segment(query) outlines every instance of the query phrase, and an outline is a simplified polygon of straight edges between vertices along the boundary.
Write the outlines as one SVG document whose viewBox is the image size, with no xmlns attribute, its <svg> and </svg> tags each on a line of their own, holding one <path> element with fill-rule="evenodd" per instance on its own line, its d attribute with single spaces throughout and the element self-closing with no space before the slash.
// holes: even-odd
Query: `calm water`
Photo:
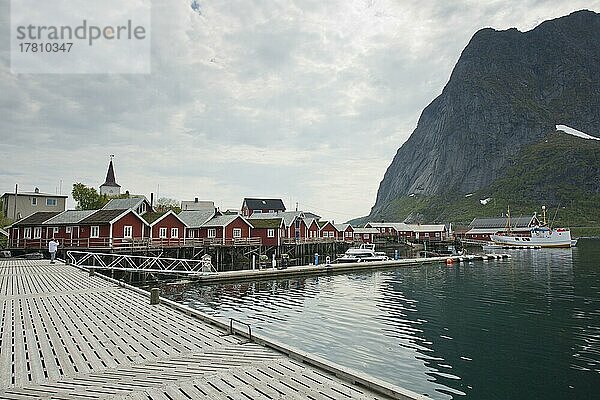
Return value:
<svg viewBox="0 0 600 400">
<path fill-rule="evenodd" d="M 177 288 L 172 297 L 200 310 L 222 318 L 233 317 L 246 321 L 263 334 L 352 368 L 363 371 L 387 381 L 437 399 L 459 398 L 480 399 L 591 399 L 600 397 L 600 240 L 586 240 L 573 250 L 528 250 L 510 251 L 513 259 L 451 266 L 429 266 L 343 275 L 211 286 L 194 285 Z"/>
</svg>

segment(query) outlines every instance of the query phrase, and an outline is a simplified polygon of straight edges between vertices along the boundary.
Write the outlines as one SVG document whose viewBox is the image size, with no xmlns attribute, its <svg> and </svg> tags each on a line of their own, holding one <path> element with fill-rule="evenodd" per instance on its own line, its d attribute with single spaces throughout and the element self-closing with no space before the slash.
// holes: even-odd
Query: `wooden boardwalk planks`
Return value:
<svg viewBox="0 0 600 400">
<path fill-rule="evenodd" d="M 317 399 L 378 399 L 387 397 L 346 382 L 332 375 L 290 359 L 278 352 L 225 333 L 219 328 L 194 318 L 165 305 L 151 305 L 144 296 L 63 264 L 50 264 L 42 260 L 1 260 L 0 266 L 0 399 L 42 398 L 71 399 L 113 398 L 144 399 Z"/>
</svg>

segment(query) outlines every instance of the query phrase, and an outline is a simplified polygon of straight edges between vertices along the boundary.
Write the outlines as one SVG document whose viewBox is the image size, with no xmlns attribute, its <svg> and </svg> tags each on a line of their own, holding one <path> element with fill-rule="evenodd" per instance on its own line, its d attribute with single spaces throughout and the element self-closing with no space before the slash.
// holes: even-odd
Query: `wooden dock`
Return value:
<svg viewBox="0 0 600 400">
<path fill-rule="evenodd" d="M 483 254 L 479 255 L 451 256 L 420 258 L 411 258 L 395 260 L 354 263 L 327 264 L 296 266 L 288 267 L 284 269 L 270 268 L 249 270 L 229 271 L 213 273 L 192 274 L 185 276 L 201 282 L 211 283 L 230 282 L 260 279 L 276 279 L 294 276 L 327 275 L 327 274 L 346 273 L 367 270 L 374 270 L 404 267 L 418 267 L 428 264 L 438 264 L 457 265 L 478 261 L 498 260 L 511 258 L 509 254 Z"/>
<path fill-rule="evenodd" d="M 420 395 L 334 364 L 320 358 L 255 335 L 250 342 L 237 331 L 228 335 L 224 325 L 199 312 L 169 301 L 151 306 L 146 292 L 61 263 L 51 264 L 44 260 L 0 260 L 0 399 L 93 399 L 97 398 L 142 399 L 235 399 L 425 399 Z"/>
</svg>

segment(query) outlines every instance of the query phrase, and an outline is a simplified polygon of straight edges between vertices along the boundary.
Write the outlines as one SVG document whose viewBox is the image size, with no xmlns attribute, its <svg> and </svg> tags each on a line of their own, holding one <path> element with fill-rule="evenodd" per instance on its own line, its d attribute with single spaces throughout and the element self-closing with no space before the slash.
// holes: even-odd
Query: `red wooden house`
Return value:
<svg viewBox="0 0 600 400">
<path fill-rule="evenodd" d="M 221 213 L 217 213 L 215 209 L 196 210 L 183 211 L 178 214 L 178 218 L 184 222 L 186 227 L 185 239 L 202 239 L 201 232 L 203 225 L 216 216 L 221 215 Z"/>
<path fill-rule="evenodd" d="M 52 237 L 47 235 L 55 232 L 50 233 L 43 225 L 44 222 L 59 214 L 59 212 L 37 212 L 29 216 L 14 223 L 7 228 L 9 235 L 9 241 L 8 246 L 11 248 L 28 248 L 43 249 L 47 248 L 48 242 Z"/>
<path fill-rule="evenodd" d="M 376 228 L 354 228 L 353 235 L 354 233 L 354 241 L 357 242 L 369 243 L 373 243 L 376 236 L 381 232 Z"/>
<path fill-rule="evenodd" d="M 185 238 L 187 224 L 171 210 L 166 212 L 148 212 L 143 215 L 143 219 L 149 224 L 147 236 L 148 236 L 153 244 L 158 244 L 170 246 L 178 246 L 183 245 Z"/>
<path fill-rule="evenodd" d="M 246 242 L 251 238 L 252 230 L 251 232 L 252 226 L 242 215 L 218 215 L 206 222 L 201 228 L 199 232 L 201 238 L 205 238 L 224 243 L 231 242 Z"/>
<path fill-rule="evenodd" d="M 322 238 L 327 239 L 334 240 L 337 238 L 338 234 L 337 228 L 330 222 L 328 221 L 318 221 L 319 231 L 319 236 Z"/>
<path fill-rule="evenodd" d="M 337 232 L 338 230 L 338 240 L 342 241 L 351 242 L 353 241 L 354 235 L 354 228 L 349 224 L 337 224 L 335 225 Z"/>
<path fill-rule="evenodd" d="M 80 230 L 79 235 L 80 242 L 85 247 L 115 247 L 127 245 L 139 240 L 144 239 L 148 224 L 137 213 L 130 209 L 101 209 L 79 222 Z"/>
<path fill-rule="evenodd" d="M 318 222 L 316 219 L 312 218 L 305 218 L 301 221 L 303 221 L 305 232 L 305 238 L 310 240 L 319 238 L 319 227 Z"/>
<path fill-rule="evenodd" d="M 247 220 L 252 224 L 252 236 L 261 239 L 261 244 L 268 246 L 277 246 L 282 244 L 282 240 L 285 236 L 286 230 L 283 218 L 273 218 L 269 219 L 251 219 Z"/>
</svg>

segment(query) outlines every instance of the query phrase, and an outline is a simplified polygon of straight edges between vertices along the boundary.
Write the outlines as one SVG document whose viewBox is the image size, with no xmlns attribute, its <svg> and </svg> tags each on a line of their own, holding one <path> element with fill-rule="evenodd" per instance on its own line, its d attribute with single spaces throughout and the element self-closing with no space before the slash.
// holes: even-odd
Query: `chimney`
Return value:
<svg viewBox="0 0 600 400">
<path fill-rule="evenodd" d="M 151 210 L 153 208 L 154 194 L 152 191 L 150 194 L 150 206 Z"/>
<path fill-rule="evenodd" d="M 198 203 L 199 200 L 197 196 L 194 200 L 195 203 Z"/>
<path fill-rule="evenodd" d="M 37 187 L 35 187 L 34 191 L 35 193 L 39 193 L 39 188 Z"/>
</svg>

